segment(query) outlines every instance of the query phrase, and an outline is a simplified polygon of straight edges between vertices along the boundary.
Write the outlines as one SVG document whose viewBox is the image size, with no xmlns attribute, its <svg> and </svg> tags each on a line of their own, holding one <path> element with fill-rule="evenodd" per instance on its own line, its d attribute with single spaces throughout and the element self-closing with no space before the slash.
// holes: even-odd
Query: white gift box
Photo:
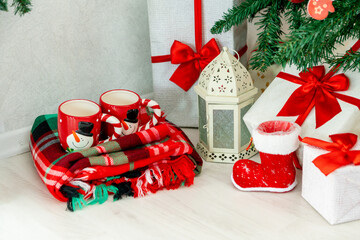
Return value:
<svg viewBox="0 0 360 240">
<path fill-rule="evenodd" d="M 328 151 L 315 147 L 307 145 L 304 146 L 303 163 L 302 192 L 303 198 L 310 203 L 313 208 L 318 212 L 331 224 L 336 224 L 360 219 L 360 166 L 356 166 L 352 164 L 339 168 L 327 176 L 326 176 L 311 162 L 318 156 L 328 153 Z M 360 141 L 350 150 L 360 150 Z"/>
<path fill-rule="evenodd" d="M 244 117 L 243 119 L 250 132 L 260 124 L 260 123 L 271 120 L 283 120 L 293 122 L 298 118 L 296 117 L 278 117 L 276 116 L 285 104 L 291 95 L 301 85 L 276 77 L 270 85 L 254 104 Z M 351 132 L 356 133 L 360 132 L 360 112 L 358 108 L 353 105 L 338 99 L 342 111 L 322 126 L 316 129 L 315 108 L 313 108 L 302 125 L 301 136 L 304 137 L 311 137 L 327 141 L 331 139 L 327 136 L 338 133 Z M 350 85 L 348 90 L 337 92 L 342 94 L 358 98 L 360 98 L 360 80 L 359 82 L 360 73 L 348 71 L 344 74 L 350 79 Z M 283 72 L 298 76 L 299 70 L 297 70 L 296 66 L 286 66 Z M 302 143 L 297 154 L 301 163 L 302 160 L 303 144 Z M 329 67 L 325 64 L 326 74 L 329 70 Z M 342 73 L 342 71 L 338 71 L 336 74 Z"/>
<path fill-rule="evenodd" d="M 194 7 L 194 0 L 147 0 L 148 9 L 150 32 L 151 52 L 152 56 L 170 55 L 170 48 L 174 41 L 177 40 L 189 46 L 195 51 Z M 169 80 L 171 76 L 178 66 L 165 61 L 164 63 L 152 63 L 153 77 L 154 99 L 157 101 L 166 114 L 169 120 L 180 126 L 198 127 L 198 107 L 197 96 L 193 88 L 186 92 L 174 83 Z M 202 0 L 202 32 L 203 40 L 202 44 L 204 45 L 212 38 L 216 39 L 220 49 L 225 45 L 230 49 L 238 50 L 246 45 L 246 36 L 247 32 L 246 23 L 233 27 L 231 31 L 217 35 L 211 35 L 210 30 L 215 22 L 221 18 L 224 12 L 241 2 L 238 0 L 222 0 L 221 3 L 216 0 Z M 245 66 L 246 61 L 246 56 L 242 56 L 242 61 Z"/>
</svg>

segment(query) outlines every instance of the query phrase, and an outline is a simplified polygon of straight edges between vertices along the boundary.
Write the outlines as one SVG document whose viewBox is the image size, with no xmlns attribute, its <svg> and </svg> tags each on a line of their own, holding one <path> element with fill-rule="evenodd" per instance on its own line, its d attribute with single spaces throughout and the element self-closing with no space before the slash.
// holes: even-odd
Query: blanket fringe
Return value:
<svg viewBox="0 0 360 240">
<path fill-rule="evenodd" d="M 113 198 L 114 200 L 115 201 L 121 199 L 122 199 L 123 196 L 134 196 L 134 193 L 131 187 L 131 182 L 121 182 L 123 183 L 115 184 L 117 183 L 111 184 L 118 189 L 116 193 L 115 193 Z"/>
<path fill-rule="evenodd" d="M 184 161 L 177 161 L 171 164 L 167 163 L 158 163 L 151 166 L 135 181 L 132 184 L 132 188 L 134 191 L 134 197 L 141 197 L 147 195 L 145 194 L 154 193 L 165 188 L 169 190 L 179 188 L 183 183 L 185 186 L 189 186 L 193 184 L 195 175 L 194 170 L 194 165 L 188 158 Z"/>
<path fill-rule="evenodd" d="M 108 200 L 109 194 L 113 194 L 114 201 L 121 199 L 125 196 L 141 197 L 150 193 L 154 193 L 165 188 L 169 190 L 178 188 L 182 185 L 189 186 L 193 184 L 195 175 L 194 170 L 195 166 L 189 158 L 183 159 L 182 157 L 172 163 L 156 163 L 150 166 L 139 177 L 133 178 L 124 178 L 123 182 L 116 181 L 104 183 L 94 186 L 93 184 L 90 191 L 86 184 L 80 184 L 76 181 L 71 182 L 77 187 L 66 186 L 64 185 L 61 192 L 68 198 L 67 208 L 71 211 L 81 210 L 83 208 L 88 205 L 101 204 Z M 81 187 L 85 187 L 87 191 L 85 194 L 79 193 L 84 191 Z"/>
</svg>

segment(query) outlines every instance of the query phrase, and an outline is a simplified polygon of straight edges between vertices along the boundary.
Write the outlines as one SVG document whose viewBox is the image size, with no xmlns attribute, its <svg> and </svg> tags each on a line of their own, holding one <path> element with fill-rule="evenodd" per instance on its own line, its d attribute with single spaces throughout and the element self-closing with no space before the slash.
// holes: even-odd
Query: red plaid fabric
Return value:
<svg viewBox="0 0 360 240">
<path fill-rule="evenodd" d="M 170 179 L 174 174 L 181 176 L 185 173 L 181 182 L 176 182 L 177 188 L 184 182 L 192 183 L 192 178 L 201 171 L 202 161 L 185 134 L 178 128 L 169 122 L 163 121 L 156 126 L 144 131 L 139 132 L 77 152 L 67 153 L 61 148 L 57 134 L 57 115 L 43 115 L 36 119 L 30 134 L 30 147 L 36 169 L 41 179 L 54 197 L 61 201 L 69 201 L 69 197 L 63 194 L 64 185 L 74 189 L 86 199 L 93 198 L 95 189 L 100 185 L 106 186 L 109 193 L 114 193 L 114 188 L 108 188 L 113 184 L 128 181 L 135 196 L 142 196 L 144 192 L 153 192 L 165 188 L 171 189 L 176 188 L 174 184 L 176 177 L 165 186 L 164 179 Z M 137 170 L 139 176 L 130 179 L 121 175 Z M 145 185 L 138 182 L 144 182 L 146 173 L 149 176 Z M 181 170 L 176 173 L 179 165 Z M 164 173 L 170 169 L 173 171 Z"/>
</svg>

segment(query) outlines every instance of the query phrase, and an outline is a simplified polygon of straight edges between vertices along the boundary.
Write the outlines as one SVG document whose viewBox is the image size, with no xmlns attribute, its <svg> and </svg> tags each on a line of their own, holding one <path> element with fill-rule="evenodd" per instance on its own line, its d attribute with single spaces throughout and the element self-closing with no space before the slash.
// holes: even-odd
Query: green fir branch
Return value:
<svg viewBox="0 0 360 240">
<path fill-rule="evenodd" d="M 15 14 L 19 13 L 20 16 L 24 15 L 26 13 L 31 11 L 31 5 L 32 7 L 30 0 L 13 0 L 12 7 L 15 7 Z"/>
<path fill-rule="evenodd" d="M 223 32 L 226 32 L 230 30 L 232 26 L 241 24 L 243 21 L 247 20 L 251 21 L 259 11 L 266 8 L 271 5 L 273 1 L 271 0 L 247 0 L 243 2 L 238 6 L 236 6 L 231 9 L 230 8 L 226 14 L 225 12 L 222 18 L 223 19 L 218 20 L 215 24 L 211 29 L 211 33 L 214 34 L 219 34 Z"/>
<path fill-rule="evenodd" d="M 251 69 L 256 69 L 264 71 L 270 66 L 274 64 L 274 52 L 278 51 L 279 44 L 281 40 L 281 36 L 283 33 L 281 29 L 282 24 L 281 19 L 281 15 L 284 11 L 286 6 L 289 3 L 282 0 L 273 0 L 273 6 L 269 7 L 264 11 L 260 15 L 260 21 L 255 24 L 259 26 L 257 30 L 262 30 L 261 31 L 258 37 L 258 49 L 253 56 L 250 62 Z"/>
<path fill-rule="evenodd" d="M 321 21 L 313 19 L 307 15 L 307 1 L 300 3 L 293 3 L 288 0 L 246 0 L 239 5 L 228 10 L 219 21 L 217 21 L 211 30 L 212 33 L 218 33 L 229 31 L 232 26 L 240 24 L 247 19 L 250 21 L 257 17 L 261 18 L 257 24 L 260 31 L 258 38 L 258 51 L 254 54 L 250 60 L 250 68 L 264 70 L 269 66 L 275 62 L 284 66 L 287 64 L 294 64 L 301 70 L 326 62 L 335 67 L 339 63 L 344 70 L 360 70 L 359 61 L 359 54 L 357 53 L 342 58 L 334 54 L 338 45 L 351 38 L 360 39 L 360 7 L 359 0 L 351 0 L 333 1 L 333 5 L 335 9 L 335 13 L 330 13 L 326 19 Z M 281 27 L 282 23 L 281 20 L 287 22 L 290 27 L 290 32 L 286 36 L 282 35 Z M 285 19 L 280 19 L 281 13 L 284 13 Z M 279 40 L 281 36 L 285 40 Z M 285 42 L 280 45 L 280 41 Z"/>
<path fill-rule="evenodd" d="M 19 14 L 21 16 L 31 11 L 31 1 L 29 0 L 13 0 L 12 7 L 15 7 L 15 14 Z"/>
<path fill-rule="evenodd" d="M 31 11 L 31 1 L 29 0 L 13 0 L 11 7 L 13 7 L 15 8 L 14 13 L 15 11 L 15 15 L 18 14 L 21 16 Z M 0 11 L 8 11 L 8 1 L 6 0 L 0 0 Z"/>
<path fill-rule="evenodd" d="M 355 70 L 360 69 L 360 52 L 356 52 L 350 51 L 352 52 L 348 52 L 348 54 L 344 56 L 339 56 L 335 58 L 327 59 L 326 58 L 326 62 L 332 66 L 336 66 L 340 65 L 343 71 L 345 72 L 349 70 Z"/>
<path fill-rule="evenodd" d="M 292 31 L 295 29 L 297 29 L 303 24 L 304 20 L 303 20 L 306 15 L 307 2 L 305 1 L 303 2 L 298 4 L 294 4 L 290 3 L 287 5 L 287 10 L 285 13 L 285 17 L 288 23 L 289 22 L 290 24 L 289 28 L 291 32 Z"/>
<path fill-rule="evenodd" d="M 0 11 L 8 11 L 7 4 L 7 0 L 0 0 Z"/>
<path fill-rule="evenodd" d="M 358 22 L 360 6 L 357 8 L 348 4 L 341 5 L 341 1 L 334 2 L 334 7 L 339 10 L 331 14 L 325 20 L 320 21 L 310 18 L 306 18 L 302 24 L 298 29 L 295 29 L 287 36 L 288 40 L 280 46 L 275 58 L 275 62 L 284 66 L 287 64 L 294 64 L 301 70 L 321 64 L 327 59 L 329 61 L 335 57 L 334 52 L 337 44 L 340 44 L 360 32 L 360 26 Z M 346 0 L 349 1 L 355 1 L 353 0 Z"/>
</svg>

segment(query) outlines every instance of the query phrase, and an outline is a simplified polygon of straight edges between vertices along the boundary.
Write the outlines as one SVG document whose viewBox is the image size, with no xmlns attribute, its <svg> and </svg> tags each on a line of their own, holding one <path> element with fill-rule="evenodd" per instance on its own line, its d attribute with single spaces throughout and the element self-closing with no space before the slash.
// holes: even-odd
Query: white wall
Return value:
<svg viewBox="0 0 360 240">
<path fill-rule="evenodd" d="M 58 105 L 65 100 L 73 98 L 85 98 L 97 101 L 100 94 L 107 90 L 115 88 L 125 88 L 134 90 L 141 94 L 152 92 L 152 88 L 149 37 L 146 0 L 33 0 L 33 10 L 28 14 L 22 17 L 14 16 L 12 12 L 0 12 L 0 137 L 9 136 L 9 132 L 26 127 L 31 126 L 36 116 L 49 113 L 56 113 Z"/>
</svg>

